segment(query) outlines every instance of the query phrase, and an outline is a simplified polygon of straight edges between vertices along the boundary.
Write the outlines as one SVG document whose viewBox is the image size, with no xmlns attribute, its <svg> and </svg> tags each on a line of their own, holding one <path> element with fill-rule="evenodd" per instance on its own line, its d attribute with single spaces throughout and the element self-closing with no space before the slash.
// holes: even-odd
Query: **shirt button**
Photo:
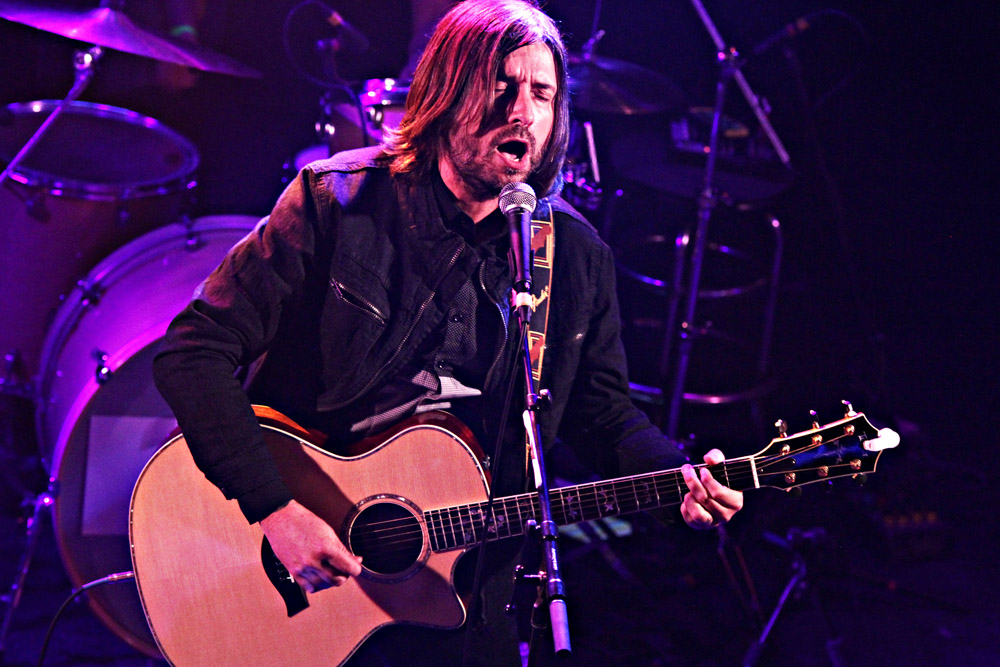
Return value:
<svg viewBox="0 0 1000 667">
<path fill-rule="evenodd" d="M 443 370 L 449 367 L 446 361 L 442 360 L 439 360 L 435 362 L 435 366 L 439 369 Z"/>
<path fill-rule="evenodd" d="M 460 313 L 452 313 L 449 318 L 449 321 L 453 323 L 459 323 L 463 321 L 465 317 Z"/>
</svg>

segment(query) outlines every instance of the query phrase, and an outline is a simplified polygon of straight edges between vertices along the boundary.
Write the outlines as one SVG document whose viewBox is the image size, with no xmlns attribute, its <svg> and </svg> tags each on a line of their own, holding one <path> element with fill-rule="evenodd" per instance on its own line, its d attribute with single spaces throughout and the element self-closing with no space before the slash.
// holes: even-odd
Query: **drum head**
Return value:
<svg viewBox="0 0 1000 667">
<path fill-rule="evenodd" d="M 200 155 L 192 143 L 157 120 L 118 107 L 80 102 L 70 102 L 16 169 L 11 179 L 24 184 L 43 187 L 55 194 L 70 194 L 119 199 L 174 191 L 183 188 L 187 178 L 198 165 Z M 0 161 L 8 164 L 60 102 L 47 100 L 12 104 L 6 107 L 13 117 L 12 124 L 0 130 Z"/>
</svg>

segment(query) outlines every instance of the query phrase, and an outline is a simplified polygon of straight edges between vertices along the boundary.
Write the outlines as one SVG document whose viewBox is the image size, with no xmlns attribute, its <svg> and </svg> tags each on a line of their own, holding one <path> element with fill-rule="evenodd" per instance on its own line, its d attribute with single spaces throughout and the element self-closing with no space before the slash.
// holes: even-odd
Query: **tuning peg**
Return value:
<svg viewBox="0 0 1000 667">
<path fill-rule="evenodd" d="M 859 473 L 852 476 L 852 478 L 859 487 L 864 486 L 867 480 L 867 475 L 864 473 Z"/>
<path fill-rule="evenodd" d="M 818 421 L 818 413 L 814 410 L 810 410 L 809 413 L 812 418 L 812 429 L 819 429 L 820 425 Z"/>
<path fill-rule="evenodd" d="M 845 417 L 852 417 L 857 414 L 854 410 L 849 400 L 843 400 L 840 402 L 844 405 L 845 413 Z"/>
<path fill-rule="evenodd" d="M 788 491 L 791 495 L 796 498 L 801 498 L 803 494 L 803 488 L 800 486 L 789 488 Z"/>
<path fill-rule="evenodd" d="M 782 419 L 778 419 L 774 425 L 778 430 L 779 436 L 781 438 L 787 437 L 788 424 Z"/>
</svg>

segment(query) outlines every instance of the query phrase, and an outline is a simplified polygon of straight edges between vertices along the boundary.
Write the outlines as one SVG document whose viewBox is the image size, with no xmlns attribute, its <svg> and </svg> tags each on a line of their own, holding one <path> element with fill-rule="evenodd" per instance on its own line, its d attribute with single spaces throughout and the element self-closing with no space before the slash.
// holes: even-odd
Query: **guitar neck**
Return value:
<svg viewBox="0 0 1000 667">
<path fill-rule="evenodd" d="M 687 489 L 680 468 L 552 489 L 550 494 L 553 517 L 559 526 L 667 507 L 680 504 Z M 526 493 L 494 499 L 490 521 L 486 521 L 487 502 L 424 511 L 432 549 L 439 552 L 471 547 L 482 540 L 484 527 L 487 532 L 487 540 L 492 541 L 524 535 L 530 525 L 541 520 L 538 493 Z M 725 461 L 711 466 L 699 465 L 695 468 L 708 467 L 714 477 L 735 491 L 759 487 L 754 467 L 754 456 L 749 456 Z"/>
</svg>

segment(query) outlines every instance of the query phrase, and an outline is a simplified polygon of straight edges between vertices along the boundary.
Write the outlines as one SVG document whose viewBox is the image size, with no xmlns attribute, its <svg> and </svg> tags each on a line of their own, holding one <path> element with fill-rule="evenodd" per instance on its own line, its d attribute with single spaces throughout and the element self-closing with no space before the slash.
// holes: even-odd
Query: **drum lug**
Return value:
<svg viewBox="0 0 1000 667">
<path fill-rule="evenodd" d="M 195 228 L 195 222 L 189 216 L 184 215 L 181 221 L 185 228 L 185 249 L 188 251 L 196 251 L 204 245 L 204 241 L 199 233 Z"/>
<path fill-rule="evenodd" d="M 46 206 L 46 190 L 40 189 L 33 193 L 24 200 L 25 210 L 28 216 L 37 221 L 45 223 L 49 222 L 51 218 L 51 212 Z"/>
<path fill-rule="evenodd" d="M 85 280 L 81 280 L 77 282 L 77 287 L 81 290 L 80 301 L 81 305 L 85 307 L 94 307 L 98 305 L 102 296 L 102 291 L 98 282 L 93 282 Z"/>
<path fill-rule="evenodd" d="M 91 354 L 92 358 L 97 362 L 95 369 L 95 379 L 98 384 L 102 385 L 112 378 L 113 372 L 107 365 L 109 354 L 97 348 L 95 348 Z"/>
</svg>

